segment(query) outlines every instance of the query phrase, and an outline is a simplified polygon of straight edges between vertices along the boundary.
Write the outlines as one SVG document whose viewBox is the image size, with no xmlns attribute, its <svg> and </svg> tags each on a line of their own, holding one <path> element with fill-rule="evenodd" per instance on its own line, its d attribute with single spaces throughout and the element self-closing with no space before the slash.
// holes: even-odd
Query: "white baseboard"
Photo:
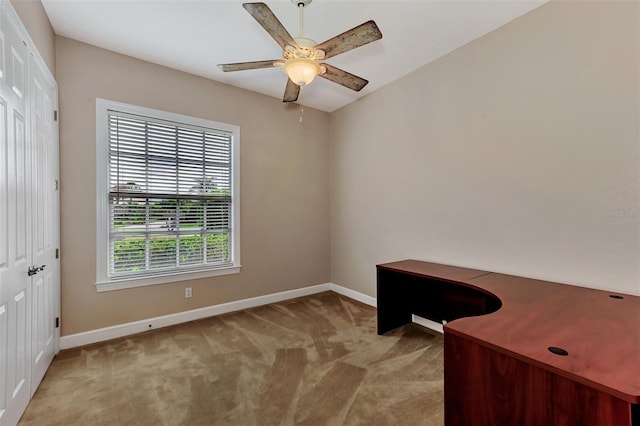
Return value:
<svg viewBox="0 0 640 426">
<path fill-rule="evenodd" d="M 65 336 L 60 337 L 60 349 L 67 349 L 104 341 L 135 334 L 145 331 L 169 326 L 218 315 L 278 302 L 328 291 L 332 291 L 368 305 L 376 307 L 376 299 L 363 294 L 332 283 L 318 285 L 241 300 L 152 318 Z"/>
<path fill-rule="evenodd" d="M 373 307 L 377 307 L 377 299 L 373 297 L 364 294 L 356 291 L 336 284 L 330 283 L 328 288 L 332 291 L 360 302 Z"/>
<path fill-rule="evenodd" d="M 443 324 L 412 314 L 412 322 L 437 332 L 443 335 L 444 331 Z"/>
</svg>

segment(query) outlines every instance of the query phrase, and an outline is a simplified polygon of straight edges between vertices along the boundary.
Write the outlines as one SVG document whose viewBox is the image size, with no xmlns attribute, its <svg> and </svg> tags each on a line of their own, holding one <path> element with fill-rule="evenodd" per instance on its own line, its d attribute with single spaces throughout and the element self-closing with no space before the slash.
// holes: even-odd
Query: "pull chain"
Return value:
<svg viewBox="0 0 640 426">
<path fill-rule="evenodd" d="M 301 1 L 298 1 L 299 19 L 299 37 L 302 38 L 304 37 L 304 14 L 305 2 Z M 300 116 L 299 117 L 299 123 L 303 123 L 303 119 L 304 109 L 301 101 L 302 91 L 303 91 L 301 86 L 298 98 Z"/>
<path fill-rule="evenodd" d="M 304 91 L 302 86 L 300 89 L 299 95 L 297 100 L 299 105 L 299 113 L 300 111 L 299 122 L 302 123 L 303 123 L 303 119 L 304 109 L 302 102 L 302 95 Z"/>
<path fill-rule="evenodd" d="M 304 10 L 305 4 L 302 2 L 298 2 L 299 18 L 299 36 L 300 38 L 304 37 Z M 304 109 L 301 100 L 302 92 L 302 88 L 301 86 L 298 98 L 300 116 L 299 117 L 299 123 L 303 123 L 303 119 Z"/>
</svg>

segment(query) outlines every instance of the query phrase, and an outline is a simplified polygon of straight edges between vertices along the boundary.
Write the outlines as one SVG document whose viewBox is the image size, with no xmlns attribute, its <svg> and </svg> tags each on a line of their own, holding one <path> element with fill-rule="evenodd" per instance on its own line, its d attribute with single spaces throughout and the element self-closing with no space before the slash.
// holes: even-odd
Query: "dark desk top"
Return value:
<svg viewBox="0 0 640 426">
<path fill-rule="evenodd" d="M 480 344 L 635 404 L 640 403 L 640 297 L 533 279 L 413 260 L 382 264 L 377 267 L 459 284 L 496 296 L 502 303 L 502 307 L 495 312 L 482 316 L 462 318 L 447 323 L 444 327 L 445 333 L 461 336 Z M 560 356 L 549 352 L 548 347 L 558 347 L 567 350 L 568 356 Z"/>
</svg>

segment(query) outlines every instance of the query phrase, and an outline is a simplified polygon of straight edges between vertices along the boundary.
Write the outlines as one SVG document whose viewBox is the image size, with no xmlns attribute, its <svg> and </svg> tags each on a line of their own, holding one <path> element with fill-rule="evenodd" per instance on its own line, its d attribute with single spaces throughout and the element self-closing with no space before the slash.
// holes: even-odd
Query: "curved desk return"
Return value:
<svg viewBox="0 0 640 426">
<path fill-rule="evenodd" d="M 411 260 L 377 265 L 378 335 L 410 322 L 413 314 L 438 322 L 447 321 L 444 327 L 445 425 L 640 425 L 640 297 L 483 271 Z"/>
</svg>

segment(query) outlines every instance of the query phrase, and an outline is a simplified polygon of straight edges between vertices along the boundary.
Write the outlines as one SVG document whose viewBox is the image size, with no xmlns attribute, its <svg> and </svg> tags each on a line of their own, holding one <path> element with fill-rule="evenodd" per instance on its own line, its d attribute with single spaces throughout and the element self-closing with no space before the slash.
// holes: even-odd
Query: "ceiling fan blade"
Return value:
<svg viewBox="0 0 640 426">
<path fill-rule="evenodd" d="M 288 79 L 283 99 L 283 102 L 295 102 L 298 98 L 300 90 L 300 86 L 296 84 L 290 79 Z"/>
<path fill-rule="evenodd" d="M 275 67 L 277 63 L 281 63 L 283 61 L 275 60 L 265 60 L 263 61 L 243 62 L 239 63 L 219 64 L 218 63 L 218 67 L 224 72 L 238 71 L 255 69 Z"/>
<path fill-rule="evenodd" d="M 370 20 L 341 34 L 315 46 L 313 50 L 322 50 L 326 53 L 324 59 L 330 58 L 372 42 L 382 38 L 382 34 L 374 21 Z"/>
<path fill-rule="evenodd" d="M 355 91 L 359 91 L 363 88 L 368 84 L 368 80 L 366 80 L 343 70 L 325 63 L 321 64 L 326 68 L 326 72 L 319 76 Z"/>
<path fill-rule="evenodd" d="M 265 3 L 244 3 L 243 6 L 256 20 L 274 39 L 284 51 L 287 45 L 297 48 L 298 46 L 292 37 L 271 10 Z"/>
</svg>

